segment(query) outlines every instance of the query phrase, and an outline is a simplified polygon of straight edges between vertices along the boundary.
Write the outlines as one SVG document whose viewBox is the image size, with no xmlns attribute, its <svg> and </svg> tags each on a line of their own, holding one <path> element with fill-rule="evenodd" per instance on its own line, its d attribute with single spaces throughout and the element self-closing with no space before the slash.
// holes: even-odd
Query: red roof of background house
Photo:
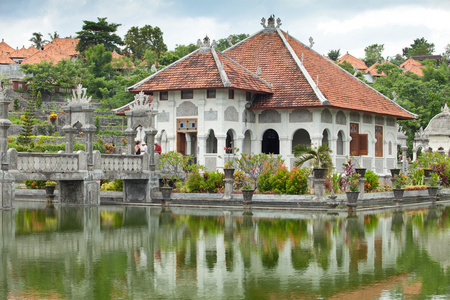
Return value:
<svg viewBox="0 0 450 300">
<path fill-rule="evenodd" d="M 360 71 L 364 71 L 368 68 L 364 61 L 361 60 L 351 55 L 347 52 L 346 54 L 336 60 L 340 64 L 346 61 L 352 65 L 352 66 L 356 66 Z"/>
<path fill-rule="evenodd" d="M 113 68 L 116 69 L 134 69 L 136 68 L 134 64 L 135 63 L 131 63 L 131 66 L 127 66 L 126 62 L 123 62 L 123 64 L 119 66 L 117 66 L 117 62 L 120 61 L 121 58 L 126 56 L 121 55 L 114 51 L 112 53 L 112 60 Z M 115 63 L 116 61 L 116 65 Z"/>
<path fill-rule="evenodd" d="M 410 58 L 404 62 L 400 65 L 400 68 L 405 69 L 403 70 L 411 72 L 419 76 L 423 76 L 424 75 L 422 70 L 421 68 L 425 66 L 412 58 Z"/>
<path fill-rule="evenodd" d="M 212 48 L 205 51 L 200 48 L 189 55 L 143 80 L 128 89 L 133 93 L 138 93 L 142 91 L 149 93 L 156 91 L 199 89 L 213 89 L 230 88 L 251 91 L 257 93 L 271 93 L 270 84 L 262 80 L 256 74 L 252 73 Z M 216 53 L 218 59 L 221 66 L 223 66 L 224 72 L 232 86 L 224 83 L 219 67 L 216 62 L 212 50 Z"/>
<path fill-rule="evenodd" d="M 21 64 L 37 64 L 43 62 L 43 61 L 52 62 L 54 65 L 60 61 L 64 60 L 68 60 L 72 58 L 71 57 L 70 55 L 61 51 L 55 47 L 49 47 L 44 50 L 38 52 L 22 61 Z"/>
<path fill-rule="evenodd" d="M 39 50 L 33 46 L 30 46 L 27 50 L 29 56 L 30 56 L 38 52 L 39 52 Z"/>
<path fill-rule="evenodd" d="M 51 47 L 55 47 L 60 51 L 66 54 L 71 56 L 75 56 L 79 55 L 79 52 L 75 50 L 79 40 L 78 39 L 70 38 L 56 38 L 42 47 L 44 51 L 50 48 Z"/>
<path fill-rule="evenodd" d="M 365 71 L 365 73 L 369 73 L 371 76 L 376 77 L 385 77 L 387 76 L 382 70 L 380 74 L 377 69 L 377 66 L 381 65 L 383 65 L 377 62 L 375 63 Z M 386 61 L 382 63 L 384 64 L 387 63 L 393 65 L 395 65 L 394 64 L 388 61 Z"/>
<path fill-rule="evenodd" d="M 28 49 L 23 46 L 21 49 L 13 50 L 15 51 L 10 52 L 8 56 L 11 58 L 25 58 L 31 56 L 29 53 Z"/>
<path fill-rule="evenodd" d="M 1 43 L 0 41 L 0 56 L 1 54 L 5 55 L 8 54 L 13 51 L 15 50 L 15 49 L 11 47 L 5 42 L 4 43 L 4 39 L 3 38 Z"/>
<path fill-rule="evenodd" d="M 1 55 L 0 53 L 0 64 L 16 64 L 16 62 L 8 57 L 9 56 L 5 54 Z"/>
</svg>

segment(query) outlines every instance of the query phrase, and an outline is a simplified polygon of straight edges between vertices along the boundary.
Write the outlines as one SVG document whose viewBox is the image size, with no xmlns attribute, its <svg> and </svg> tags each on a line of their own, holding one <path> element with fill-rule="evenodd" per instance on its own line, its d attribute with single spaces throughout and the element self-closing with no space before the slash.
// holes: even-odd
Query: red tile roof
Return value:
<svg viewBox="0 0 450 300">
<path fill-rule="evenodd" d="M 367 66 L 364 61 L 361 60 L 351 55 L 347 52 L 346 54 L 336 60 L 340 64 L 346 61 L 352 65 L 352 66 L 356 66 L 360 71 L 365 71 L 367 68 Z"/>
<path fill-rule="evenodd" d="M 20 63 L 23 64 L 36 64 L 40 63 L 44 61 L 51 62 L 54 64 L 58 63 L 59 61 L 72 59 L 71 58 L 71 56 L 61 51 L 55 47 L 48 47 L 44 50 L 40 51 L 37 52 L 33 55 L 25 59 Z"/>
<path fill-rule="evenodd" d="M 20 49 L 18 49 L 13 51 L 9 53 L 9 57 L 12 58 L 25 58 L 31 56 L 29 53 L 28 48 L 27 50 L 24 46 Z"/>
<path fill-rule="evenodd" d="M 200 48 L 178 61 L 154 74 L 133 86 L 129 88 L 129 92 L 136 93 L 142 91 L 149 93 L 156 91 L 176 90 L 199 89 L 212 89 L 229 88 L 238 89 L 260 93 L 271 93 L 270 84 L 264 81 L 255 74 L 252 73 L 216 50 L 210 50 L 204 51 Z M 223 77 L 224 73 L 231 85 L 227 84 Z M 223 66 L 222 76 L 219 67 Z M 214 55 L 216 55 L 218 62 L 215 60 Z"/>
<path fill-rule="evenodd" d="M 405 69 L 403 70 L 411 72 L 421 77 L 424 75 L 422 70 L 421 68 L 425 66 L 412 58 L 410 58 L 404 62 L 400 65 L 400 68 Z"/>
<path fill-rule="evenodd" d="M 323 95 L 330 103 L 329 107 L 391 116 L 401 119 L 414 119 L 415 115 L 405 110 L 386 97 L 362 82 L 329 60 L 293 38 L 289 37 L 288 42 L 299 62 L 303 56 L 303 65 L 307 72 L 302 71 L 288 52 L 286 47 L 282 42 L 280 35 L 276 32 L 262 31 L 224 52 L 245 67 L 251 69 L 259 65 L 263 70 L 261 77 L 273 84 L 272 89 L 274 93 L 257 100 L 252 108 L 259 109 L 324 107 L 318 100 L 318 94 L 313 92 L 314 83 L 312 84 L 305 79 L 308 75 L 314 82 L 319 81 L 318 88 Z"/>
<path fill-rule="evenodd" d="M 141 91 L 149 93 L 154 91 L 217 88 L 227 87 L 218 67 L 222 65 L 232 87 L 249 91 L 253 91 L 259 95 L 254 99 L 251 109 L 283 109 L 327 107 L 395 117 L 399 119 L 413 119 L 417 116 L 405 110 L 383 95 L 370 87 L 341 68 L 334 63 L 293 38 L 289 37 L 278 29 L 271 27 L 263 30 L 226 50 L 223 54 L 217 52 L 217 59 L 220 63 L 216 63 L 214 55 L 215 51 L 205 51 L 201 48 L 180 60 L 127 89 L 135 94 Z M 259 77 L 249 71 L 256 72 L 257 68 L 261 70 Z"/>
<path fill-rule="evenodd" d="M 1 55 L 0 53 L 0 64 L 16 64 L 16 62 L 8 57 L 9 56 L 5 54 Z"/>
<path fill-rule="evenodd" d="M 2 54 L 4 55 L 9 53 L 15 50 L 15 49 L 11 47 L 2 39 L 2 42 L 0 42 L 0 55 Z"/>
<path fill-rule="evenodd" d="M 70 38 L 57 38 L 55 39 L 43 46 L 44 51 L 51 47 L 55 47 L 60 51 L 66 54 L 71 56 L 75 56 L 79 55 L 79 52 L 75 50 L 79 40 L 78 39 Z"/>
</svg>

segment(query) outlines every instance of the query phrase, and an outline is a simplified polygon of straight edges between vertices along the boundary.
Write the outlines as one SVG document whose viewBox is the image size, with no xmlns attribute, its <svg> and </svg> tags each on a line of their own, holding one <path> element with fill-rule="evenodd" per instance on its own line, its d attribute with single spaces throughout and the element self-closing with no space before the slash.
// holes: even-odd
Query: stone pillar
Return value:
<svg viewBox="0 0 450 300">
<path fill-rule="evenodd" d="M 358 181 L 358 189 L 360 193 L 359 195 L 359 199 L 364 199 L 365 192 L 364 190 L 364 186 L 366 181 L 365 177 L 360 177 Z"/>
<path fill-rule="evenodd" d="M 157 133 L 157 129 L 153 128 L 151 128 L 147 130 L 144 130 L 148 140 L 148 152 L 150 157 L 149 158 L 149 170 L 151 171 L 155 171 L 156 167 L 155 166 L 155 154 L 154 150 L 155 136 Z"/>
<path fill-rule="evenodd" d="M 407 155 L 407 151 L 408 147 L 407 146 L 403 146 L 401 147 L 402 153 L 402 171 L 406 176 L 407 172 L 407 166 L 408 162 Z"/>
<path fill-rule="evenodd" d="M 83 125 L 82 129 L 86 134 L 86 142 L 85 151 L 87 152 L 88 156 L 88 170 L 91 171 L 93 170 L 93 143 L 94 135 L 96 128 L 94 124 L 93 117 L 93 113 L 95 109 L 89 105 L 88 106 L 83 108 L 83 112 L 85 113 L 85 125 Z"/>
<path fill-rule="evenodd" d="M 15 199 L 15 189 L 14 185 L 15 181 L 14 176 L 8 172 L 9 167 L 8 158 L 7 151 L 8 153 L 8 144 L 7 146 L 8 138 L 7 131 L 11 124 L 8 114 L 8 107 L 11 101 L 11 97 L 7 97 L 7 91 L 0 88 L 0 159 L 1 163 L 0 178 L 0 185 L 1 209 L 8 209 L 13 208 L 13 204 Z"/>
<path fill-rule="evenodd" d="M 315 196 L 314 199 L 316 201 L 321 201 L 323 200 L 324 188 L 324 183 L 326 179 L 313 179 L 314 185 Z"/>
<path fill-rule="evenodd" d="M 205 165 L 205 159 L 204 155 L 206 152 L 206 142 L 207 136 L 201 136 L 199 135 L 197 136 L 198 140 L 198 156 L 197 163 L 200 165 Z"/>
<path fill-rule="evenodd" d="M 65 135 L 65 152 L 68 153 L 73 153 L 73 142 L 74 134 L 76 131 L 76 129 L 72 128 L 72 111 L 71 107 L 67 106 L 63 107 L 65 115 L 65 122 L 66 124 L 62 129 Z"/>
<path fill-rule="evenodd" d="M 224 194 L 223 199 L 229 200 L 227 199 L 232 199 L 233 192 L 234 188 L 234 179 L 232 178 L 227 178 L 225 179 L 224 180 L 225 187 Z"/>
<path fill-rule="evenodd" d="M 262 139 L 260 139 L 256 138 L 258 139 L 253 139 L 252 142 L 252 151 L 253 149 L 252 153 L 254 154 L 258 154 L 262 153 Z"/>
<path fill-rule="evenodd" d="M 125 114 L 127 117 L 127 129 L 125 130 L 126 142 L 127 140 L 126 154 L 129 155 L 135 154 L 134 149 L 135 143 L 134 138 L 136 134 L 136 130 L 133 127 L 132 120 L 131 115 L 132 117 L 132 112 L 130 111 L 126 111 Z"/>
</svg>

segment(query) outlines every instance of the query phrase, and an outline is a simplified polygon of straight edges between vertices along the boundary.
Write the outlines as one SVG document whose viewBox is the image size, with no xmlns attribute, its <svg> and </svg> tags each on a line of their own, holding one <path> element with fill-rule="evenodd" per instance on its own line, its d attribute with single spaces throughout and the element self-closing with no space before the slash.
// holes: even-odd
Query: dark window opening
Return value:
<svg viewBox="0 0 450 300">
<path fill-rule="evenodd" d="M 214 89 L 208 89 L 207 92 L 207 98 L 216 98 L 216 90 Z"/>
<path fill-rule="evenodd" d="M 185 90 L 181 91 L 181 99 L 192 99 L 193 97 L 193 90 Z"/>
<path fill-rule="evenodd" d="M 168 91 L 163 91 L 161 92 L 160 93 L 160 100 L 168 100 Z"/>
<path fill-rule="evenodd" d="M 228 90 L 228 98 L 230 99 L 234 99 L 234 90 Z"/>
</svg>

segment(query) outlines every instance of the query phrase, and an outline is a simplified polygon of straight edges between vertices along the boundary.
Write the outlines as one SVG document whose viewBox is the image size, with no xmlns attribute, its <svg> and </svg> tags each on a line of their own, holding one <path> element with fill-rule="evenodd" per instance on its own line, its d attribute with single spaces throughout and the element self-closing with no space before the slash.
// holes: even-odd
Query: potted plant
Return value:
<svg viewBox="0 0 450 300">
<path fill-rule="evenodd" d="M 390 169 L 390 170 L 392 177 L 395 177 L 395 175 L 399 175 L 400 171 L 400 169 L 394 168 L 392 169 Z"/>
<path fill-rule="evenodd" d="M 230 163 L 225 163 L 224 166 L 224 174 L 226 179 L 232 179 L 235 177 L 233 177 L 235 169 L 233 167 L 232 162 Z"/>
<path fill-rule="evenodd" d="M 243 202 L 244 204 L 248 204 L 252 202 L 252 198 L 255 190 L 254 189 L 252 186 L 252 182 L 250 181 L 246 181 L 242 187 L 241 189 L 243 197 Z"/>
<path fill-rule="evenodd" d="M 159 161 L 159 168 L 161 171 L 161 177 L 163 181 L 163 186 L 161 189 L 163 201 L 170 200 L 174 182 L 181 180 L 186 177 L 186 172 L 188 172 L 192 169 L 193 165 L 191 164 L 192 156 L 185 156 L 180 153 L 174 151 L 170 151 L 161 155 Z"/>
<path fill-rule="evenodd" d="M 301 166 L 308 161 L 313 160 L 314 169 L 313 167 L 314 178 L 319 179 L 323 179 L 328 168 L 331 167 L 331 161 L 332 161 L 330 156 L 331 150 L 327 144 L 323 144 L 318 147 L 311 148 L 311 145 L 298 145 L 294 147 L 293 151 L 294 155 L 297 159 L 294 163 L 295 166 Z"/>
<path fill-rule="evenodd" d="M 433 170 L 432 171 L 431 167 L 430 167 L 423 169 L 424 171 L 424 175 L 427 179 L 428 178 L 430 177 Z"/>
<path fill-rule="evenodd" d="M 402 200 L 405 189 L 403 188 L 405 187 L 407 178 L 406 177 L 403 173 L 399 173 L 399 174 L 394 176 L 393 181 L 393 187 L 394 199 L 398 201 L 400 201 Z"/>
<path fill-rule="evenodd" d="M 359 179 L 360 175 L 358 173 L 354 173 L 352 176 L 347 178 L 348 184 L 348 189 L 346 192 L 348 204 L 355 205 L 356 205 L 359 194 L 358 183 L 359 185 Z"/>
<path fill-rule="evenodd" d="M 439 189 L 438 185 L 439 179 L 439 175 L 436 173 L 432 173 L 430 178 L 428 181 L 429 186 L 427 186 L 428 193 L 430 198 L 436 198 Z"/>
<path fill-rule="evenodd" d="M 47 195 L 54 195 L 54 191 L 56 187 L 57 183 L 58 182 L 54 181 L 47 180 L 45 183 L 46 196 Z"/>
<path fill-rule="evenodd" d="M 227 162 L 224 165 L 224 170 L 225 178 L 228 179 L 232 179 L 235 177 L 233 177 L 235 169 L 233 164 L 236 158 L 236 156 L 240 148 L 224 147 L 225 153 L 226 153 L 225 158 Z"/>
</svg>

